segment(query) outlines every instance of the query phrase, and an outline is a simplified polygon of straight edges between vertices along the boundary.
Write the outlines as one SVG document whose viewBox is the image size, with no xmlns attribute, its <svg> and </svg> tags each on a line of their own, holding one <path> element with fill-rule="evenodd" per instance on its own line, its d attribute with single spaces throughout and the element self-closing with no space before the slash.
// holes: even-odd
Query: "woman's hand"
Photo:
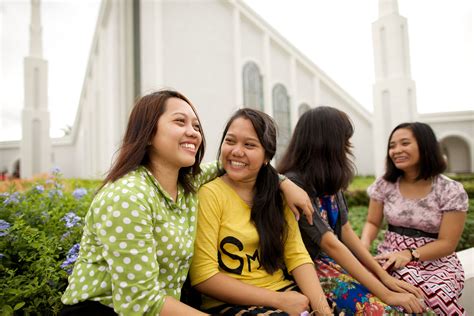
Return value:
<svg viewBox="0 0 474 316">
<path fill-rule="evenodd" d="M 394 269 L 399 269 L 405 267 L 411 260 L 411 255 L 410 251 L 407 249 L 402 251 L 396 252 L 392 252 L 378 255 L 374 257 L 377 260 L 385 259 L 386 261 L 382 266 L 384 270 L 388 270 L 389 268 Z"/>
<path fill-rule="evenodd" d="M 309 305 L 310 301 L 306 296 L 298 292 L 294 291 L 287 291 L 285 292 L 275 292 L 279 294 L 276 298 L 275 307 L 281 310 L 287 312 L 291 316 L 295 315 L 296 316 L 300 316 L 300 314 L 304 312 L 309 310 Z"/>
<path fill-rule="evenodd" d="M 379 280 L 389 289 L 395 292 L 402 293 L 410 293 L 414 295 L 419 299 L 423 299 L 422 291 L 418 288 L 413 285 L 406 282 L 398 279 L 388 274 L 385 274 L 387 275 Z"/>
<path fill-rule="evenodd" d="M 297 222 L 300 217 L 300 210 L 302 211 L 308 222 L 312 225 L 313 223 L 313 214 L 314 210 L 310 199 L 307 193 L 297 185 L 290 180 L 285 178 L 280 185 L 280 189 L 284 195 L 286 201 L 288 206 L 295 215 Z"/>
<path fill-rule="evenodd" d="M 382 300 L 389 305 L 402 306 L 406 312 L 411 313 L 422 313 L 426 310 L 426 306 L 423 299 L 415 297 L 413 294 L 405 293 L 399 293 L 393 292 L 385 299 Z"/>
</svg>

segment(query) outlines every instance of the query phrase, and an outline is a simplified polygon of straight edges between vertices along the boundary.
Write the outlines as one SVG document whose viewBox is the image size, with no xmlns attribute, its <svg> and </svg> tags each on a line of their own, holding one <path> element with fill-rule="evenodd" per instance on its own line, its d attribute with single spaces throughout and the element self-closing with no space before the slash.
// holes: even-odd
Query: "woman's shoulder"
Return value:
<svg viewBox="0 0 474 316">
<path fill-rule="evenodd" d="M 201 187 L 198 192 L 199 198 L 211 196 L 223 196 L 228 195 L 230 189 L 220 177 L 218 177 L 209 182 L 201 186 Z"/>
<path fill-rule="evenodd" d="M 388 193 L 396 189 L 396 183 L 398 182 L 393 183 L 384 179 L 382 175 L 381 177 L 379 177 L 367 188 L 367 192 L 370 197 L 379 200 L 383 200 L 383 196 L 384 196 Z"/>
<path fill-rule="evenodd" d="M 146 168 L 142 167 L 141 167 L 129 172 L 123 176 L 112 182 L 105 184 L 98 193 L 97 196 L 101 196 L 105 195 L 116 194 L 124 195 L 141 192 L 144 194 L 150 191 L 149 189 L 150 185 L 149 181 L 147 179 L 148 174 Z"/>
<path fill-rule="evenodd" d="M 441 174 L 440 174 L 433 179 L 434 187 L 435 190 L 438 194 L 447 195 L 445 194 L 454 195 L 458 194 L 461 195 L 467 194 L 462 184 L 462 183 L 452 179 L 445 175 Z"/>
<path fill-rule="evenodd" d="M 460 182 L 454 180 L 444 175 L 440 174 L 434 178 L 434 189 L 435 195 L 440 205 L 442 210 L 447 211 L 467 211 L 468 205 L 468 196 L 463 186 Z"/>
</svg>

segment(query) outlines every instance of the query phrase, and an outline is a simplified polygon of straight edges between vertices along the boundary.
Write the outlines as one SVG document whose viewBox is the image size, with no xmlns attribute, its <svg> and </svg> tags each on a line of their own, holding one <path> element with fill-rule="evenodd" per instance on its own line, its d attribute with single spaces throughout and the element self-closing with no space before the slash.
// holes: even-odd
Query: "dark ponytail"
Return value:
<svg viewBox="0 0 474 316">
<path fill-rule="evenodd" d="M 263 266 L 267 272 L 272 273 L 284 267 L 283 256 L 284 258 L 284 245 L 286 241 L 287 230 L 287 226 L 284 215 L 283 201 L 279 189 L 279 180 L 277 172 L 270 163 L 260 169 L 256 182 L 256 190 L 251 211 L 251 218 L 257 229 L 259 236 L 259 241 L 261 260 Z"/>
</svg>

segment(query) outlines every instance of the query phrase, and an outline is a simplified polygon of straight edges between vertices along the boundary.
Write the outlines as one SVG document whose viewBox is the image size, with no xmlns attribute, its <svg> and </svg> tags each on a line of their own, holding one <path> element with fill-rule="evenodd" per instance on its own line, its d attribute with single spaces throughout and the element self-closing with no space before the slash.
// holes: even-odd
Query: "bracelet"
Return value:
<svg viewBox="0 0 474 316">
<path fill-rule="evenodd" d="M 278 174 L 279 181 L 279 185 L 280 184 L 284 181 L 288 179 L 285 175 L 281 174 Z"/>
</svg>

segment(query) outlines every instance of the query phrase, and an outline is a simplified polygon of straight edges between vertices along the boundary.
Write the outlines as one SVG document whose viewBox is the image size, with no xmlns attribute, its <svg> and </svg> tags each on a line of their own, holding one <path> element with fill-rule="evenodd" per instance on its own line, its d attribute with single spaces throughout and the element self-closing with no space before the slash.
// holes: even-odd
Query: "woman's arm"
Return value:
<svg viewBox="0 0 474 316">
<path fill-rule="evenodd" d="M 200 165 L 201 172 L 194 178 L 193 184 L 196 190 L 197 190 L 203 185 L 213 180 L 219 175 L 220 169 L 220 164 L 218 160 L 216 160 L 211 162 L 205 163 Z"/>
<path fill-rule="evenodd" d="M 328 232 L 323 235 L 321 243 L 321 248 L 351 275 L 363 285 L 372 293 L 386 303 L 390 305 L 399 305 L 409 312 L 416 312 L 418 313 L 423 311 L 423 307 L 422 305 L 415 295 L 408 293 L 397 293 L 392 291 L 387 288 L 372 274 L 359 262 L 344 244 L 339 241 L 333 233 Z"/>
<path fill-rule="evenodd" d="M 367 219 L 362 232 L 361 237 L 361 241 L 364 246 L 369 249 L 372 242 L 377 236 L 379 230 L 383 219 L 383 202 L 372 199 L 370 199 L 368 211 Z"/>
<path fill-rule="evenodd" d="M 165 301 L 160 313 L 160 315 L 165 316 L 203 316 L 208 315 L 189 306 L 173 298 L 174 297 L 167 296 L 166 298 L 165 296 Z"/>
<path fill-rule="evenodd" d="M 315 269 L 312 264 L 304 264 L 294 269 L 292 272 L 291 272 L 297 284 L 301 290 L 304 295 L 308 298 L 311 305 L 312 310 L 316 311 L 317 315 L 332 315 L 332 311 L 328 304 L 324 293 L 322 289 Z"/>
<path fill-rule="evenodd" d="M 385 271 L 364 246 L 353 230 L 349 222 L 347 222 L 342 228 L 342 243 L 346 246 L 365 268 L 372 272 L 388 289 L 398 292 L 408 292 L 413 294 L 420 298 L 421 298 L 421 290 L 406 282 L 397 279 L 393 277 Z"/>
<path fill-rule="evenodd" d="M 262 288 L 245 283 L 219 272 L 213 276 L 195 286 L 197 290 L 207 295 L 215 298 L 221 301 L 237 305 L 262 306 L 268 306 L 280 309 L 292 315 L 302 313 L 308 309 L 308 298 L 300 293 L 292 291 L 284 292 L 278 292 Z"/>
<path fill-rule="evenodd" d="M 423 246 L 416 249 L 420 255 L 420 261 L 424 261 L 438 259 L 452 254 L 455 250 L 463 231 L 466 215 L 466 211 L 452 211 L 450 212 L 445 212 L 442 219 L 438 239 Z M 387 269 L 392 265 L 396 269 L 403 267 L 411 261 L 411 253 L 409 249 L 401 251 L 383 254 L 375 257 L 375 259 L 387 259 L 382 268 Z"/>
<path fill-rule="evenodd" d="M 298 222 L 301 210 L 308 221 L 312 226 L 313 222 L 313 214 L 314 210 L 310 199 L 306 191 L 302 189 L 297 185 L 290 180 L 286 178 L 280 183 L 280 190 L 283 194 L 285 198 L 286 202 L 288 206 L 294 214 Z"/>
</svg>

